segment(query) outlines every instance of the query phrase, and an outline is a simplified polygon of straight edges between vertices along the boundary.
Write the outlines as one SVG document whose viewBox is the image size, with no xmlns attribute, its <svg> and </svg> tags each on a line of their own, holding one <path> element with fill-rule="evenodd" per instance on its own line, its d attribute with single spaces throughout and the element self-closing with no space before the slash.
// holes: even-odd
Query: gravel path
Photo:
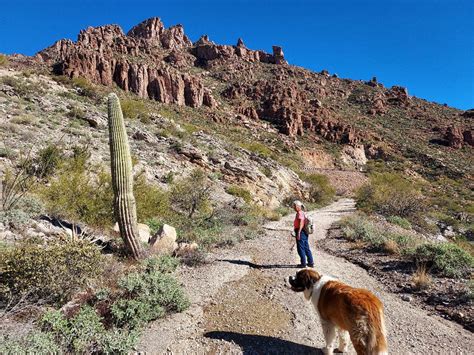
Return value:
<svg viewBox="0 0 474 355">
<path fill-rule="evenodd" d="M 232 249 L 218 250 L 211 257 L 211 263 L 198 268 L 182 268 L 179 275 L 193 304 L 188 311 L 154 322 L 145 332 L 138 347 L 139 351 L 154 354 L 172 353 L 177 354 L 320 354 L 324 343 L 321 327 L 312 306 L 304 300 L 302 295 L 293 293 L 286 284 L 286 279 L 297 270 L 294 266 L 298 261 L 296 250 L 290 251 L 291 240 L 288 236 L 292 223 L 293 214 L 277 222 L 266 224 L 266 234 L 257 239 L 244 242 Z M 354 200 L 342 199 L 326 207 L 310 213 L 314 218 L 316 225 L 316 232 L 310 237 L 316 268 L 321 273 L 335 276 L 352 285 L 369 289 L 382 299 L 385 307 L 388 334 L 389 352 L 393 354 L 474 354 L 474 340 L 472 334 L 458 325 L 426 312 L 386 291 L 384 286 L 368 275 L 365 270 L 341 258 L 332 256 L 317 249 L 317 240 L 324 238 L 329 227 L 341 217 L 354 211 Z M 351 349 L 350 354 L 356 353 Z"/>
</svg>

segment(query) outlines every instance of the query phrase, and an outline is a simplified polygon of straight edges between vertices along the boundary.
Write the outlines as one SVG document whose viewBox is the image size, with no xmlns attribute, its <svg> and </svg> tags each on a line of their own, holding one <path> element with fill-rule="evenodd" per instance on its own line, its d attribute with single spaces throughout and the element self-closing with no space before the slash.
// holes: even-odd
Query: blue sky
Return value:
<svg viewBox="0 0 474 355">
<path fill-rule="evenodd" d="M 249 48 L 270 51 L 273 44 L 282 45 L 288 62 L 317 71 L 327 69 L 332 73 L 338 73 L 340 77 L 366 80 L 374 76 L 387 86 L 400 85 L 408 87 L 409 93 L 425 99 L 464 109 L 474 108 L 474 0 L 357 0 L 258 1 L 213 1 L 113 0 L 78 0 L 74 1 L 42 0 L 23 0 L 9 1 L 3 0 L 0 9 L 0 53 L 14 53 L 33 54 L 61 38 L 69 38 L 75 40 L 80 29 L 87 27 L 113 23 L 118 24 L 126 31 L 135 24 L 149 17 L 159 16 L 167 26 L 182 23 L 187 34 L 194 42 L 201 34 L 208 34 L 213 41 L 223 44 L 235 44 L 238 37 L 242 37 Z"/>
</svg>

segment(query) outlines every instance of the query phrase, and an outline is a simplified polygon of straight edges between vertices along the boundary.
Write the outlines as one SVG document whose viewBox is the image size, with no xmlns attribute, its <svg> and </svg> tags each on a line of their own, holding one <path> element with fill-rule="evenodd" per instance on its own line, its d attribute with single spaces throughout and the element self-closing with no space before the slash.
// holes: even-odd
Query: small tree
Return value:
<svg viewBox="0 0 474 355">
<path fill-rule="evenodd" d="M 199 214 L 203 215 L 211 212 L 210 197 L 210 191 L 211 187 L 204 172 L 200 169 L 196 169 L 191 173 L 189 177 L 183 179 L 174 184 L 171 191 L 171 201 L 173 206 L 186 214 L 188 218 L 192 218 Z"/>
</svg>

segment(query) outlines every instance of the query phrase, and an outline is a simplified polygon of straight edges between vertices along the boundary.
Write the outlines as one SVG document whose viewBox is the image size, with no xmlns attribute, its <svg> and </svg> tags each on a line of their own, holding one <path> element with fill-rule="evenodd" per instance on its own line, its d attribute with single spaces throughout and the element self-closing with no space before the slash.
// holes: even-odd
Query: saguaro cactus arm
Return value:
<svg viewBox="0 0 474 355">
<path fill-rule="evenodd" d="M 112 93 L 108 96 L 108 114 L 109 142 L 111 157 L 111 166 L 112 182 L 114 194 L 114 208 L 115 216 L 118 222 L 121 236 L 123 238 L 127 251 L 133 258 L 138 259 L 143 255 L 143 248 L 140 242 L 137 224 L 136 208 L 136 204 L 133 192 L 133 184 L 132 163 L 129 145 L 122 112 L 119 99 L 116 94 Z"/>
</svg>

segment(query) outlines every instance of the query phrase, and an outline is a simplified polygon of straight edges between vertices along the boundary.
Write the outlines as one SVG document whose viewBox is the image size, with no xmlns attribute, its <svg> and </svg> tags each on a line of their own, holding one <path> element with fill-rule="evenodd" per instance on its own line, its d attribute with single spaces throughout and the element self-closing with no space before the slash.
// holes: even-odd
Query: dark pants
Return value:
<svg viewBox="0 0 474 355">
<path fill-rule="evenodd" d="M 300 261 L 303 268 L 307 265 L 306 260 L 306 258 L 309 265 L 314 265 L 313 257 L 310 248 L 307 234 L 302 230 L 300 236 L 300 240 L 296 240 L 297 246 L 297 251 L 300 258 Z"/>
</svg>

